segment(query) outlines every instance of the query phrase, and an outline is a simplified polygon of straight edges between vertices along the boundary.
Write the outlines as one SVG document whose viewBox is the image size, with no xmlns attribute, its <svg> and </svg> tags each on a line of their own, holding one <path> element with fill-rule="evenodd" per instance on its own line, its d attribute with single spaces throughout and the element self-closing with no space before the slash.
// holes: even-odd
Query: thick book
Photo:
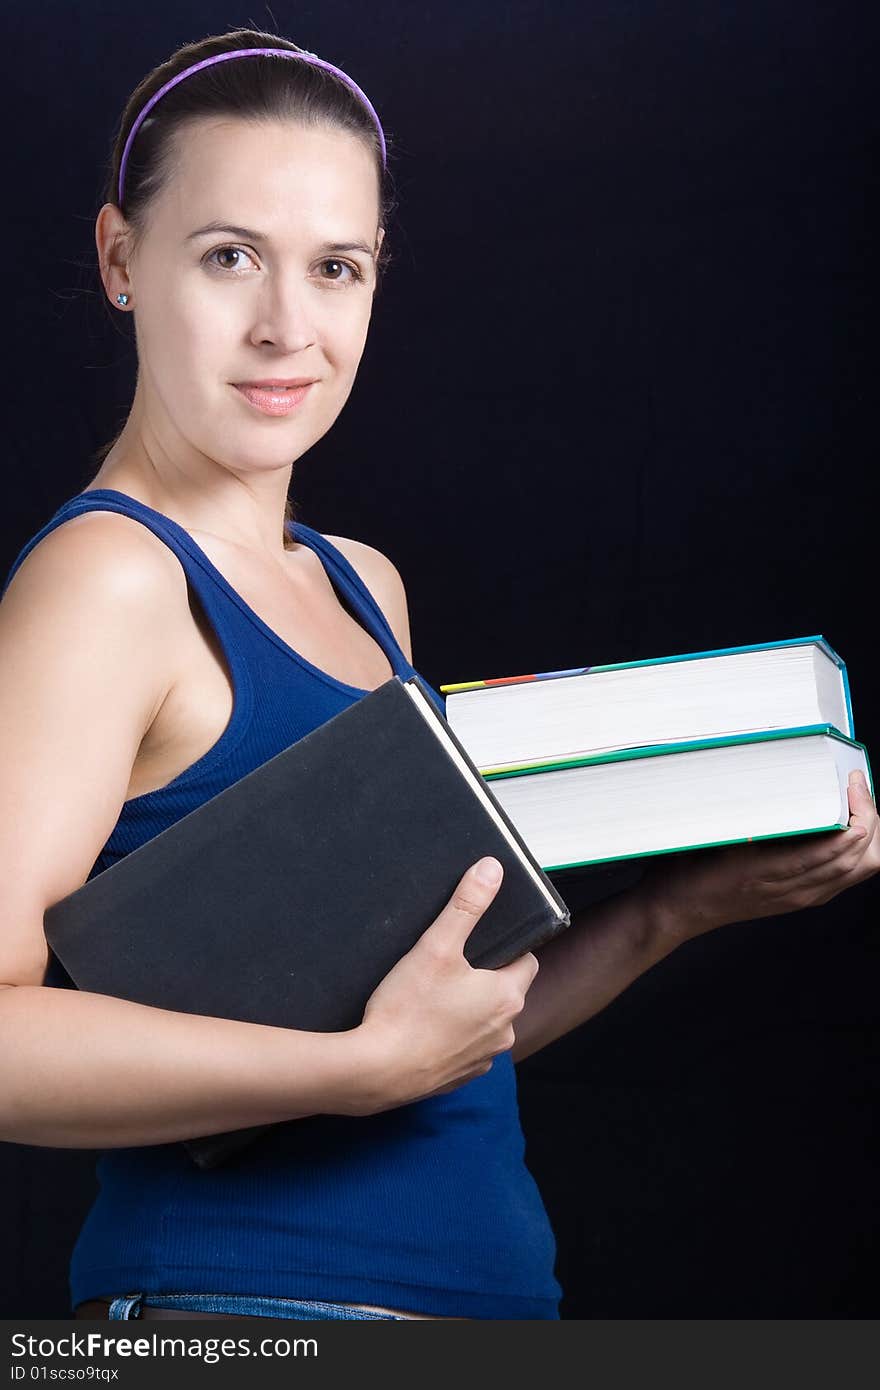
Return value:
<svg viewBox="0 0 880 1390">
<path fill-rule="evenodd" d="M 855 736 L 846 664 L 821 635 L 808 637 L 532 675 L 443 685 L 447 720 L 475 764 L 486 774 L 505 766 L 604 753 L 620 749 L 828 723 L 848 738 Z"/>
<path fill-rule="evenodd" d="M 444 908 L 463 873 L 480 857 L 491 853 L 505 866 L 502 886 L 465 943 L 464 954 L 473 967 L 496 968 L 543 944 L 570 924 L 568 908 L 455 738 L 421 680 L 394 677 L 191 812 L 45 911 L 46 939 L 77 987 L 161 1008 L 309 1031 L 347 1030 L 358 1025 L 371 992 Z M 274 1126 L 260 1125 L 183 1141 L 192 1159 L 202 1168 L 213 1167 Z"/>
<path fill-rule="evenodd" d="M 624 750 L 615 753 L 507 769 L 486 775 L 487 783 L 547 874 L 605 865 L 605 873 L 613 862 L 738 842 L 802 835 L 845 828 L 850 818 L 847 787 L 849 772 L 860 769 L 874 791 L 867 749 L 827 724 L 805 727 Z"/>
</svg>

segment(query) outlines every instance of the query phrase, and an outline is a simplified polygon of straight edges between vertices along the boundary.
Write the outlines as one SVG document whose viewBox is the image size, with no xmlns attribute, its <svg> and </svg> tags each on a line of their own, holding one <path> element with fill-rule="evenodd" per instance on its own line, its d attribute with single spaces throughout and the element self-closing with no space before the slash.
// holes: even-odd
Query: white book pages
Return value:
<svg viewBox="0 0 880 1390">
<path fill-rule="evenodd" d="M 601 753 L 617 749 L 827 723 L 851 736 L 842 672 L 817 643 L 677 661 L 449 693 L 446 702 L 446 718 L 473 761 L 483 772 L 497 767 Z"/>
<path fill-rule="evenodd" d="M 850 771 L 859 767 L 867 776 L 866 757 L 861 747 L 822 734 L 739 744 L 490 779 L 489 786 L 544 869 L 774 835 L 796 834 L 848 823 L 847 779 Z"/>
</svg>

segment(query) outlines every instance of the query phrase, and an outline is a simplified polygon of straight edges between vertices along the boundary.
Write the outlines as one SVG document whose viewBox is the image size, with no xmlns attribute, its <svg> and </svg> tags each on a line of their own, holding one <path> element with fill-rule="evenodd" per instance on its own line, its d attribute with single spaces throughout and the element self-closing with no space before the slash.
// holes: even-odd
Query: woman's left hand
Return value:
<svg viewBox="0 0 880 1390">
<path fill-rule="evenodd" d="M 638 887 L 646 897 L 653 917 L 663 935 L 677 944 L 727 923 L 778 915 L 826 903 L 842 891 L 874 875 L 880 868 L 880 819 L 863 775 L 850 773 L 848 789 L 850 820 L 845 829 L 790 839 L 775 839 L 672 854 L 656 861 Z"/>
</svg>

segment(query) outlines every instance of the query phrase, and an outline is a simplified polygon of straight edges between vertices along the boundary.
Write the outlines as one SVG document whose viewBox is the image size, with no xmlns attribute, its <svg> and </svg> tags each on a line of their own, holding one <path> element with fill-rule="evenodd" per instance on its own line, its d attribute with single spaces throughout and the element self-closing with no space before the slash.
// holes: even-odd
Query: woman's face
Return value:
<svg viewBox="0 0 880 1390">
<path fill-rule="evenodd" d="M 373 157 L 363 142 L 347 133 L 286 122 L 259 123 L 212 117 L 178 132 L 175 171 L 150 209 L 147 228 L 129 263 L 146 429 L 164 451 L 177 456 L 187 446 L 237 472 L 251 473 L 290 464 L 328 431 L 349 396 L 365 344 L 375 283 L 374 253 L 379 245 L 377 180 Z M 295 378 L 314 380 L 299 404 L 288 411 L 285 391 L 254 391 L 253 384 Z"/>
</svg>

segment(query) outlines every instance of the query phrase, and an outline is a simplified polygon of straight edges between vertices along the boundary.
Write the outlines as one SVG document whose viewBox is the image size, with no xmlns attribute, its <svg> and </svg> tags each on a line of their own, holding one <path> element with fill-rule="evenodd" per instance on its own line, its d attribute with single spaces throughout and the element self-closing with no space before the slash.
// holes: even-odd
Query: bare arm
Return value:
<svg viewBox="0 0 880 1390">
<path fill-rule="evenodd" d="M 0 988 L 0 1140 L 57 1147 L 104 1148 L 162 1143 L 324 1112 L 348 1113 L 356 1097 L 355 1078 L 367 1055 L 359 1030 L 322 1035 L 160 1010 L 120 999 L 78 991 L 25 985 Z"/>
<path fill-rule="evenodd" d="M 675 942 L 661 931 L 647 899 L 635 888 L 575 914 L 568 929 L 536 952 L 540 968 L 515 1027 L 516 1041 L 511 1051 L 514 1062 L 520 1061 L 596 1015 L 640 976 L 672 951 Z"/>
</svg>

